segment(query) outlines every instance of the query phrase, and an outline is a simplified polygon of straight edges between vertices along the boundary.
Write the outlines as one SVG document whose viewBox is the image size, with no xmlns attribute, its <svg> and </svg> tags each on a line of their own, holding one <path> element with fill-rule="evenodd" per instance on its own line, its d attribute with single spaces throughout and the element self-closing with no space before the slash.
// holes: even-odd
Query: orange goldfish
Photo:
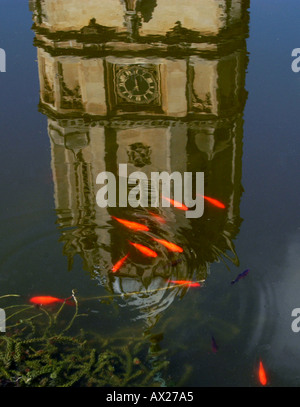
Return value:
<svg viewBox="0 0 300 407">
<path fill-rule="evenodd" d="M 157 253 L 151 249 L 147 247 L 137 243 L 129 242 L 129 243 L 142 253 L 147 256 L 150 257 L 157 257 Z"/>
<path fill-rule="evenodd" d="M 123 219 L 122 219 L 112 216 L 112 218 L 116 220 L 120 223 L 124 225 L 126 227 L 132 230 L 141 231 L 149 231 L 149 228 L 145 225 L 135 222 L 130 221 Z"/>
<path fill-rule="evenodd" d="M 188 207 L 182 203 L 174 200 L 167 197 L 162 196 L 162 198 L 166 200 L 171 203 L 174 207 L 178 208 L 178 209 L 187 211 L 188 209 Z"/>
<path fill-rule="evenodd" d="M 158 239 L 153 237 L 153 239 L 163 245 L 169 250 L 173 252 L 183 252 L 183 249 L 175 244 L 162 239 Z"/>
<path fill-rule="evenodd" d="M 180 285 L 187 285 L 191 287 L 201 287 L 200 283 L 187 280 L 167 280 L 168 282 Z"/>
<path fill-rule="evenodd" d="M 126 260 L 128 258 L 129 254 L 128 254 L 125 256 L 116 263 L 112 268 L 112 272 L 117 272 Z"/>
<path fill-rule="evenodd" d="M 162 223 L 166 223 L 166 220 L 159 215 L 152 212 L 149 212 L 149 214 L 159 222 Z"/>
<path fill-rule="evenodd" d="M 225 208 L 225 205 L 221 202 L 216 199 L 202 195 L 198 194 L 196 195 L 201 196 L 209 202 L 215 206 L 223 209 Z"/>
<path fill-rule="evenodd" d="M 29 302 L 36 305 L 49 305 L 57 303 L 62 303 L 66 302 L 66 304 L 71 305 L 75 305 L 71 302 L 67 300 L 72 297 L 70 297 L 66 299 L 62 299 L 50 296 L 38 296 L 30 298 Z"/>
<path fill-rule="evenodd" d="M 258 374 L 260 383 L 264 386 L 267 384 L 267 378 L 266 373 L 262 362 L 260 359 L 259 366 L 259 370 Z"/>
</svg>

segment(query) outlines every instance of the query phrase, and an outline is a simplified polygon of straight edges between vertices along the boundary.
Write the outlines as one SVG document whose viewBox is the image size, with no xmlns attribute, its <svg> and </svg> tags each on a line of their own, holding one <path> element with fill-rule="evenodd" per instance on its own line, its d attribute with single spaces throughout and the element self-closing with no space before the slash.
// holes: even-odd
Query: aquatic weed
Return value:
<svg viewBox="0 0 300 407">
<path fill-rule="evenodd" d="M 69 322 L 63 328 L 61 319 L 65 304 L 64 302 L 56 313 L 41 307 L 30 306 L 22 304 L 15 304 L 6 307 L 6 313 L 12 312 L 6 317 L 10 322 L 6 334 L 0 335 L 0 387 L 94 387 L 161 386 L 155 378 L 158 372 L 164 372 L 167 368 L 169 363 L 164 356 L 153 366 L 152 361 L 152 355 L 148 348 L 151 344 L 148 337 L 120 337 L 108 338 L 93 332 L 84 332 L 81 328 L 77 335 L 73 336 L 69 335 L 76 319 L 86 314 L 79 314 L 79 305 L 74 289 L 71 293 L 75 303 L 75 310 Z M 9 294 L 0 298 L 10 298 Z M 17 319 L 21 314 L 23 319 Z"/>
</svg>

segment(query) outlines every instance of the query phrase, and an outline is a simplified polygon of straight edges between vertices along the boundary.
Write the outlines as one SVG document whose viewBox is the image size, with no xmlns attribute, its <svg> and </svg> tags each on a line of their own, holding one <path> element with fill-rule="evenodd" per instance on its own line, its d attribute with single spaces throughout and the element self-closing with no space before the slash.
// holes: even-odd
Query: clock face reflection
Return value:
<svg viewBox="0 0 300 407">
<path fill-rule="evenodd" d="M 117 92 L 120 97 L 128 102 L 139 104 L 148 104 L 154 100 L 158 95 L 158 89 L 157 82 L 152 72 L 148 69 L 142 66 L 128 66 L 120 69 L 117 74 L 116 79 L 117 88 Z"/>
</svg>

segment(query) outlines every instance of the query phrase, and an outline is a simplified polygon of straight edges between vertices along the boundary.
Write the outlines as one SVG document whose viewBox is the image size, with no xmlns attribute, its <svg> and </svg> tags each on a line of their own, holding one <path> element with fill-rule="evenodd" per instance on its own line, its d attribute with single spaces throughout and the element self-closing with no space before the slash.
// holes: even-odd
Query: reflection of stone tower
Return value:
<svg viewBox="0 0 300 407">
<path fill-rule="evenodd" d="M 244 88 L 247 60 L 245 42 L 247 31 L 247 1 L 186 0 L 184 8 L 179 0 L 112 0 L 100 2 L 92 0 L 45 0 L 35 1 L 34 16 L 40 80 L 40 108 L 49 118 L 49 134 L 51 142 L 53 176 L 55 185 L 55 202 L 65 252 L 71 262 L 75 254 L 80 254 L 88 270 L 114 292 L 159 287 L 174 271 L 184 278 L 191 278 L 196 265 L 198 279 L 205 279 L 208 264 L 217 260 L 228 251 L 234 253 L 232 241 L 238 231 L 240 221 L 239 212 L 241 169 L 242 117 L 246 96 Z M 125 250 L 118 234 L 107 226 L 110 221 L 109 210 L 97 208 L 95 197 L 98 187 L 95 183 L 97 174 L 103 170 L 117 173 L 118 163 L 127 163 L 129 172 L 142 169 L 147 175 L 152 171 L 182 172 L 189 171 L 204 171 L 206 193 L 217 197 L 227 203 L 227 209 L 217 214 L 208 207 L 203 217 L 192 222 L 184 217 L 161 209 L 173 222 L 166 233 L 169 240 L 175 239 L 181 232 L 183 244 L 192 248 L 195 254 L 190 267 L 183 263 L 176 268 L 164 267 L 159 262 L 150 269 L 131 265 L 112 278 L 110 268 Z M 160 293 L 145 300 L 133 300 L 136 306 L 152 308 L 149 324 L 153 324 L 162 309 Z M 174 300 L 173 290 L 165 301 L 164 308 Z M 207 230 L 206 236 L 199 236 L 200 231 Z"/>
</svg>

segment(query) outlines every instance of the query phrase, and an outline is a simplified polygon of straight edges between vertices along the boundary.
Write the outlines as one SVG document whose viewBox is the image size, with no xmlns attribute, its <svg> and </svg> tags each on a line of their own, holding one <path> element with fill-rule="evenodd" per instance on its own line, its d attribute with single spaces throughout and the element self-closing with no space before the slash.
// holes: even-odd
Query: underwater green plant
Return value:
<svg viewBox="0 0 300 407">
<path fill-rule="evenodd" d="M 62 321 L 62 314 L 66 304 L 64 301 L 56 313 L 44 307 L 25 304 L 16 304 L 10 305 L 5 308 L 7 324 L 6 333 L 0 335 L 0 387 L 116 387 L 135 386 L 160 387 L 165 384 L 161 375 L 167 368 L 169 364 L 165 357 L 166 352 L 159 349 L 153 351 L 149 350 L 150 337 L 118 337 L 108 338 L 93 332 L 84 332 L 82 328 L 75 336 L 69 335 L 76 319 L 87 314 L 79 314 L 79 305 L 74 289 L 72 295 L 76 309 L 68 322 Z M 12 297 L 18 297 L 18 295 L 7 295 L 0 298 L 5 299 Z"/>
</svg>

